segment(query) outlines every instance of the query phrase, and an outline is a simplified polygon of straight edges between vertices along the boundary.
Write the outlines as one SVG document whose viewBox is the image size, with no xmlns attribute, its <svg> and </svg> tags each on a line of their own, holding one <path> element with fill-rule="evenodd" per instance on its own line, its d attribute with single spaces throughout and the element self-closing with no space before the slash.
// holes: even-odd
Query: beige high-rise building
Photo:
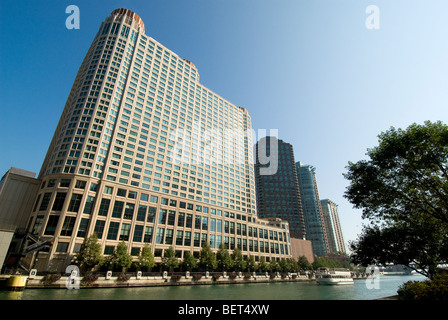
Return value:
<svg viewBox="0 0 448 320">
<path fill-rule="evenodd" d="M 338 213 L 337 204 L 332 201 L 328 199 L 324 199 L 320 201 L 324 217 L 327 235 L 328 240 L 331 253 L 335 253 L 339 252 L 346 253 L 344 241 L 341 227 Z"/>
<path fill-rule="evenodd" d="M 222 242 L 230 249 L 240 248 L 244 255 L 277 259 L 291 256 L 288 223 L 278 219 L 268 220 L 258 219 L 256 208 L 251 118 L 246 109 L 232 104 L 200 83 L 198 70 L 193 63 L 182 58 L 145 33 L 144 23 L 136 13 L 125 9 L 117 9 L 102 23 L 80 67 L 50 145 L 39 175 L 41 182 L 31 216 L 30 231 L 42 238 L 54 238 L 54 245 L 49 252 L 40 252 L 36 266 L 40 270 L 63 270 L 80 248 L 84 239 L 95 232 L 99 238 L 105 255 L 112 253 L 119 242 L 124 241 L 128 246 L 129 253 L 136 257 L 145 243 L 149 243 L 158 261 L 168 247 L 173 246 L 181 259 L 185 251 L 199 252 L 203 243 L 207 241 L 215 252 Z"/>
</svg>

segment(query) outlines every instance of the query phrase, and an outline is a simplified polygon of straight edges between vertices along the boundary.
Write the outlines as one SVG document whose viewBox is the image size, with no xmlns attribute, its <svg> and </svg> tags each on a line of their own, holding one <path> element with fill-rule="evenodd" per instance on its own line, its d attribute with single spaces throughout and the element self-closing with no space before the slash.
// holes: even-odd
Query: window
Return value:
<svg viewBox="0 0 448 320">
<path fill-rule="evenodd" d="M 156 239 L 156 244 L 161 244 L 163 243 L 164 231 L 166 229 L 162 228 L 157 228 Z"/>
<path fill-rule="evenodd" d="M 127 219 L 132 220 L 135 205 L 130 203 L 126 203 L 124 214 L 124 219 Z"/>
<path fill-rule="evenodd" d="M 65 201 L 66 195 L 65 191 L 64 193 L 58 192 L 56 195 L 53 205 L 52 210 L 55 211 L 61 211 Z"/>
<path fill-rule="evenodd" d="M 56 248 L 56 252 L 61 253 L 66 253 L 68 250 L 69 243 L 63 242 L 59 242 Z"/>
<path fill-rule="evenodd" d="M 116 240 L 117 238 L 119 226 L 120 224 L 117 222 L 110 222 L 109 227 L 109 229 L 107 237 L 108 240 Z"/>
<path fill-rule="evenodd" d="M 158 223 L 161 224 L 166 224 L 167 210 L 163 209 L 160 209 L 159 214 L 159 218 Z"/>
<path fill-rule="evenodd" d="M 115 202 L 112 213 L 112 217 L 119 218 L 121 218 L 122 213 L 124 205 L 124 202 L 120 201 L 115 201 Z"/>
<path fill-rule="evenodd" d="M 141 225 L 136 225 L 134 229 L 134 233 L 133 240 L 135 242 L 140 242 L 142 241 L 143 233 L 143 226 Z"/>
<path fill-rule="evenodd" d="M 87 196 L 86 202 L 83 213 L 87 214 L 91 214 L 92 212 L 93 207 L 95 198 L 91 196 Z"/>
<path fill-rule="evenodd" d="M 147 222 L 151 222 L 154 223 L 155 221 L 155 217 L 157 210 L 157 208 L 155 207 L 151 207 L 151 205 L 148 209 Z"/>
<path fill-rule="evenodd" d="M 186 224 L 185 227 L 190 228 L 192 227 L 193 219 L 193 215 L 191 214 L 187 214 Z"/>
<path fill-rule="evenodd" d="M 74 217 L 66 216 L 60 234 L 62 236 L 71 236 L 72 234 L 76 218 L 77 217 Z"/>
<path fill-rule="evenodd" d="M 153 227 L 149 226 L 147 226 L 145 227 L 144 242 L 147 243 L 152 243 Z"/>
<path fill-rule="evenodd" d="M 137 216 L 136 220 L 139 221 L 145 221 L 146 215 L 147 206 L 143 205 L 139 205 L 138 209 Z"/>
<path fill-rule="evenodd" d="M 177 225 L 181 227 L 185 226 L 184 225 L 185 219 L 185 213 L 179 212 L 178 215 L 178 223 Z"/>
<path fill-rule="evenodd" d="M 71 180 L 69 179 L 62 179 L 60 183 L 60 187 L 69 187 Z"/>
<path fill-rule="evenodd" d="M 131 226 L 132 225 L 123 223 L 121 228 L 119 240 L 122 241 L 128 241 L 129 239 L 129 235 Z"/>
<path fill-rule="evenodd" d="M 165 242 L 165 244 L 172 244 L 173 240 L 173 229 L 166 229 Z"/>
<path fill-rule="evenodd" d="M 98 215 L 103 216 L 107 216 L 110 204 L 110 199 L 107 199 L 103 198 L 101 202 L 100 207 L 98 213 Z"/>
<path fill-rule="evenodd" d="M 77 180 L 75 184 L 75 188 L 81 189 L 85 189 L 86 183 L 86 181 L 78 180 Z"/>
<path fill-rule="evenodd" d="M 85 218 L 82 218 L 78 229 L 77 237 L 84 237 L 86 236 L 87 228 L 88 230 L 89 219 Z"/>
<path fill-rule="evenodd" d="M 48 220 L 46 228 L 44 234 L 47 235 L 54 235 L 58 223 L 59 217 L 59 215 L 50 215 Z"/>
<path fill-rule="evenodd" d="M 191 232 L 189 231 L 185 231 L 184 245 L 186 246 L 190 246 L 191 244 Z"/>
<path fill-rule="evenodd" d="M 97 235 L 98 239 L 102 239 L 103 233 L 104 231 L 105 221 L 101 220 L 97 220 L 95 226 L 94 231 Z"/>
<path fill-rule="evenodd" d="M 202 217 L 202 230 L 207 230 L 208 228 L 208 218 L 206 217 Z"/>
<path fill-rule="evenodd" d="M 170 225 L 174 226 L 175 222 L 175 220 L 176 212 L 170 210 L 168 214 L 168 225 Z"/>
<path fill-rule="evenodd" d="M 199 247 L 200 245 L 200 233 L 194 233 L 194 246 Z"/>
<path fill-rule="evenodd" d="M 183 231 L 179 230 L 176 233 L 176 245 L 182 245 L 183 243 Z"/>
<path fill-rule="evenodd" d="M 104 190 L 104 194 L 112 194 L 113 190 L 113 187 L 106 186 Z"/>
<path fill-rule="evenodd" d="M 117 196 L 126 197 L 126 190 L 124 189 L 118 189 L 117 192 Z"/>
<path fill-rule="evenodd" d="M 72 212 L 78 212 L 79 210 L 80 204 L 82 200 L 82 195 L 80 194 L 72 194 L 72 197 L 69 204 L 67 211 Z"/>
<path fill-rule="evenodd" d="M 151 196 L 150 198 L 150 202 L 154 203 L 158 203 L 158 197 L 156 196 Z"/>
<path fill-rule="evenodd" d="M 38 215 L 36 218 L 33 228 L 31 232 L 31 233 L 36 235 L 40 233 L 41 230 L 43 225 L 44 215 Z"/>
</svg>

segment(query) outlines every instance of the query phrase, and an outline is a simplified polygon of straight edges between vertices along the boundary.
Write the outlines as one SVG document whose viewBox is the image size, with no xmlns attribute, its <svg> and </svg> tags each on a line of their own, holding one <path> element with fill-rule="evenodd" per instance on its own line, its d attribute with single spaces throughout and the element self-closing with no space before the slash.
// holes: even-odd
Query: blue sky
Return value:
<svg viewBox="0 0 448 320">
<path fill-rule="evenodd" d="M 348 183 L 342 176 L 348 161 L 364 160 L 366 149 L 377 145 L 377 135 L 393 126 L 404 128 L 415 122 L 448 120 L 448 59 L 447 24 L 448 0 L 420 0 L 368 0 L 232 0 L 60 1 L 2 1 L 0 8 L 0 176 L 12 166 L 38 173 L 78 69 L 102 21 L 116 8 L 124 7 L 135 11 L 145 23 L 146 33 L 182 57 L 192 61 L 198 69 L 201 83 L 233 103 L 245 107 L 251 113 L 254 129 L 278 129 L 280 138 L 294 146 L 296 160 L 315 166 L 320 196 L 337 202 L 345 241 L 355 240 L 362 227 L 361 215 L 342 197 Z M 370 30 L 365 27 L 367 5 L 374 4 L 380 9 L 380 30 Z M 64 11 L 68 5 L 78 5 L 80 12 L 80 30 L 68 30 L 64 22 L 69 15 Z"/>
</svg>

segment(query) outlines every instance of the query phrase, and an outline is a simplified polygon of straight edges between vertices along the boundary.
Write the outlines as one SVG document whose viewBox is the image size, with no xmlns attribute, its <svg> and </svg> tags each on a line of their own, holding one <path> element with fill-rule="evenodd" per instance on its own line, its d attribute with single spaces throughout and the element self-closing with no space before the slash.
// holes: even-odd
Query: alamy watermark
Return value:
<svg viewBox="0 0 448 320">
<path fill-rule="evenodd" d="M 66 281 L 66 288 L 69 289 L 80 289 L 80 272 L 79 268 L 75 265 L 70 265 L 66 267 L 65 273 L 70 274 L 67 278 Z"/>
<path fill-rule="evenodd" d="M 365 25 L 367 29 L 371 30 L 375 29 L 376 30 L 380 29 L 380 10 L 378 6 L 374 5 L 370 5 L 366 7 L 365 13 L 368 14 L 367 19 L 366 17 Z"/>
<path fill-rule="evenodd" d="M 379 269 L 378 267 L 373 265 L 369 265 L 366 269 L 367 278 L 365 284 L 367 289 L 371 290 L 372 289 L 380 289 L 380 274 Z"/>
<path fill-rule="evenodd" d="M 175 145 L 169 148 L 168 153 L 174 163 L 189 165 L 225 165 L 232 166 L 245 165 L 249 164 L 253 165 L 257 160 L 260 165 L 260 175 L 272 175 L 276 174 L 278 167 L 278 129 L 269 129 L 270 139 L 262 138 L 257 142 L 257 152 L 251 157 L 253 146 L 256 141 L 257 133 L 259 137 L 265 137 L 267 132 L 266 129 L 259 129 L 257 132 L 253 129 L 230 128 L 218 129 L 217 128 L 204 130 L 200 127 L 199 123 L 195 122 L 188 129 L 182 128 L 170 131 L 169 142 Z"/>
<path fill-rule="evenodd" d="M 66 14 L 70 14 L 66 19 L 65 24 L 67 29 L 71 30 L 74 29 L 80 29 L 80 11 L 78 6 L 74 5 L 68 5 L 66 9 Z"/>
</svg>

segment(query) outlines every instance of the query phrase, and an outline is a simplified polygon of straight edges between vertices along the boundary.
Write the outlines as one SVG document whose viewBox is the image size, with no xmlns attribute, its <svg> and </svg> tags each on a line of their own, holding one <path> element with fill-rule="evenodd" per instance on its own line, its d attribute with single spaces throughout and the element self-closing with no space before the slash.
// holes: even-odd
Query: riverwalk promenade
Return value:
<svg viewBox="0 0 448 320">
<path fill-rule="evenodd" d="M 315 281 L 314 273 L 281 273 L 277 272 L 271 273 L 250 273 L 234 272 L 230 273 L 222 272 L 196 272 L 170 273 L 166 272 L 160 273 L 153 273 L 135 272 L 131 273 L 113 272 L 110 271 L 106 273 L 90 273 L 79 276 L 75 274 L 67 275 L 53 274 L 28 276 L 4 275 L 0 276 L 0 285 L 5 288 L 12 287 L 7 283 L 13 283 L 10 278 L 20 278 L 23 285 L 11 288 L 18 290 L 28 288 L 41 289 L 48 288 L 54 289 L 59 288 L 63 289 L 100 288 L 133 287 L 181 286 L 190 285 L 234 284 L 251 283 L 282 282 L 298 282 Z M 364 274 L 354 274 L 354 278 L 365 278 Z"/>
</svg>

